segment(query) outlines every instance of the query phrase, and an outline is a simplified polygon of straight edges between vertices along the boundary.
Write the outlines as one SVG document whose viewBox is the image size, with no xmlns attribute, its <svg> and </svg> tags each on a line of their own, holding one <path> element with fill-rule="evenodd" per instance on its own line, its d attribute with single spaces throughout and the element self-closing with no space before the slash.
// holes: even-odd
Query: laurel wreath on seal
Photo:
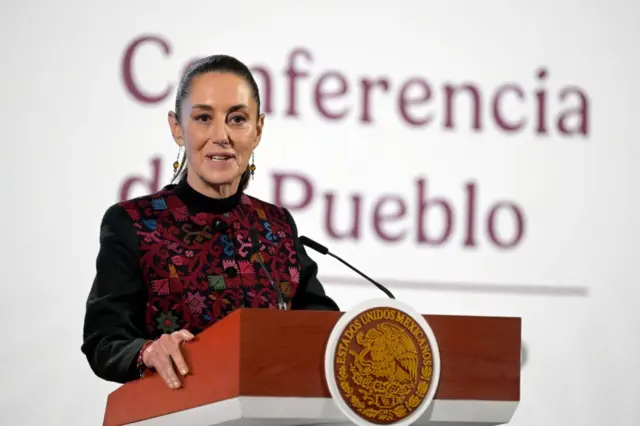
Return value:
<svg viewBox="0 0 640 426">
<path fill-rule="evenodd" d="M 433 370 L 430 361 L 427 365 L 423 366 L 420 371 L 420 380 L 416 388 L 415 393 L 408 398 L 403 404 L 397 406 L 392 409 L 381 409 L 368 406 L 375 402 L 371 395 L 383 390 L 387 383 L 377 380 L 366 380 L 370 377 L 362 377 L 353 366 L 350 369 L 356 384 L 363 387 L 356 390 L 348 381 L 348 375 L 346 366 L 342 365 L 339 369 L 338 373 L 339 385 L 344 394 L 344 398 L 349 401 L 352 408 L 361 415 L 369 419 L 374 419 L 382 421 L 392 421 L 395 419 L 401 419 L 405 417 L 418 406 L 425 397 L 429 388 L 429 383 Z M 410 393 L 412 386 L 405 385 L 397 388 L 394 394 L 403 396 Z M 357 395 L 358 392 L 364 396 L 365 402 Z"/>
</svg>

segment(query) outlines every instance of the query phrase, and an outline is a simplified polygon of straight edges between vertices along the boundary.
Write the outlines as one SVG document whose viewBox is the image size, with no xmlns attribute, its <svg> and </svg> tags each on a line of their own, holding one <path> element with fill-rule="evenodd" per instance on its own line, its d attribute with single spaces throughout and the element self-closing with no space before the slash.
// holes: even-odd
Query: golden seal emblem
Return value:
<svg viewBox="0 0 640 426">
<path fill-rule="evenodd" d="M 369 301 L 345 314 L 335 326 L 328 343 L 325 364 L 327 380 L 332 396 L 347 417 L 356 424 L 367 425 L 401 425 L 413 423 L 422 415 L 432 400 L 439 380 L 439 355 L 435 337 L 423 316 L 417 314 L 408 306 L 393 299 L 379 301 Z"/>
</svg>

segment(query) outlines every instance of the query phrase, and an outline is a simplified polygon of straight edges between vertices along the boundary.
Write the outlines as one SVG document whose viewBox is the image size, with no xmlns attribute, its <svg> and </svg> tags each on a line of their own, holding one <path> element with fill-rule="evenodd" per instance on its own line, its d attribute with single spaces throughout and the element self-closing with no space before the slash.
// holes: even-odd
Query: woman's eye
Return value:
<svg viewBox="0 0 640 426">
<path fill-rule="evenodd" d="M 203 114 L 196 117 L 197 122 L 198 121 L 205 122 L 209 122 L 210 120 L 210 116 L 207 114 Z"/>
<path fill-rule="evenodd" d="M 231 122 L 235 124 L 240 124 L 245 122 L 246 120 L 246 118 L 244 116 L 240 115 L 235 115 L 237 116 L 232 116 L 230 119 Z"/>
</svg>

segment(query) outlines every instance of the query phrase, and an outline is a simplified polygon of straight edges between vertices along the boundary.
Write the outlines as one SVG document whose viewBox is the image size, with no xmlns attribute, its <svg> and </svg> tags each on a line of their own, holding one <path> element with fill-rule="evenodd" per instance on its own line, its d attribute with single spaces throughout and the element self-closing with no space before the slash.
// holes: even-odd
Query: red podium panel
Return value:
<svg viewBox="0 0 640 426">
<path fill-rule="evenodd" d="M 182 349 L 191 371 L 180 388 L 172 391 L 156 373 L 120 387 L 109 395 L 103 425 L 202 426 L 221 424 L 260 425 L 344 424 L 349 422 L 332 400 L 325 380 L 324 361 L 326 343 L 332 330 L 342 313 L 319 311 L 290 311 L 239 309 L 192 340 Z M 435 424 L 441 422 L 455 422 L 472 425 L 508 423 L 516 409 L 520 393 L 521 319 L 517 318 L 424 315 L 437 339 L 441 363 L 440 379 L 433 403 L 416 424 Z"/>
</svg>

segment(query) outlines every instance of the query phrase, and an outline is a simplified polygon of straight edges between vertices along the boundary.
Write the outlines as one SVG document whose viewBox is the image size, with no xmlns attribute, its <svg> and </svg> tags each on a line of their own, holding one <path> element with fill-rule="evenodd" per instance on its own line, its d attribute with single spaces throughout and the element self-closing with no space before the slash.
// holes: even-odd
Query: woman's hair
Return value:
<svg viewBox="0 0 640 426">
<path fill-rule="evenodd" d="M 228 73 L 232 73 L 244 79 L 247 84 L 251 87 L 253 93 L 253 98 L 257 105 L 257 117 L 260 117 L 260 110 L 261 106 L 258 86 L 249 68 L 243 63 L 234 57 L 226 55 L 212 55 L 199 60 L 191 64 L 183 76 L 179 84 L 176 95 L 175 106 L 175 115 L 178 122 L 181 122 L 181 109 L 185 99 L 188 97 L 192 82 L 195 77 L 211 72 Z M 183 157 L 180 161 L 180 167 L 176 172 L 172 181 L 176 179 L 183 180 L 187 178 L 186 157 L 186 150 Z M 250 171 L 249 168 L 242 174 L 240 183 L 239 190 L 245 190 L 248 185 L 250 177 Z"/>
</svg>

